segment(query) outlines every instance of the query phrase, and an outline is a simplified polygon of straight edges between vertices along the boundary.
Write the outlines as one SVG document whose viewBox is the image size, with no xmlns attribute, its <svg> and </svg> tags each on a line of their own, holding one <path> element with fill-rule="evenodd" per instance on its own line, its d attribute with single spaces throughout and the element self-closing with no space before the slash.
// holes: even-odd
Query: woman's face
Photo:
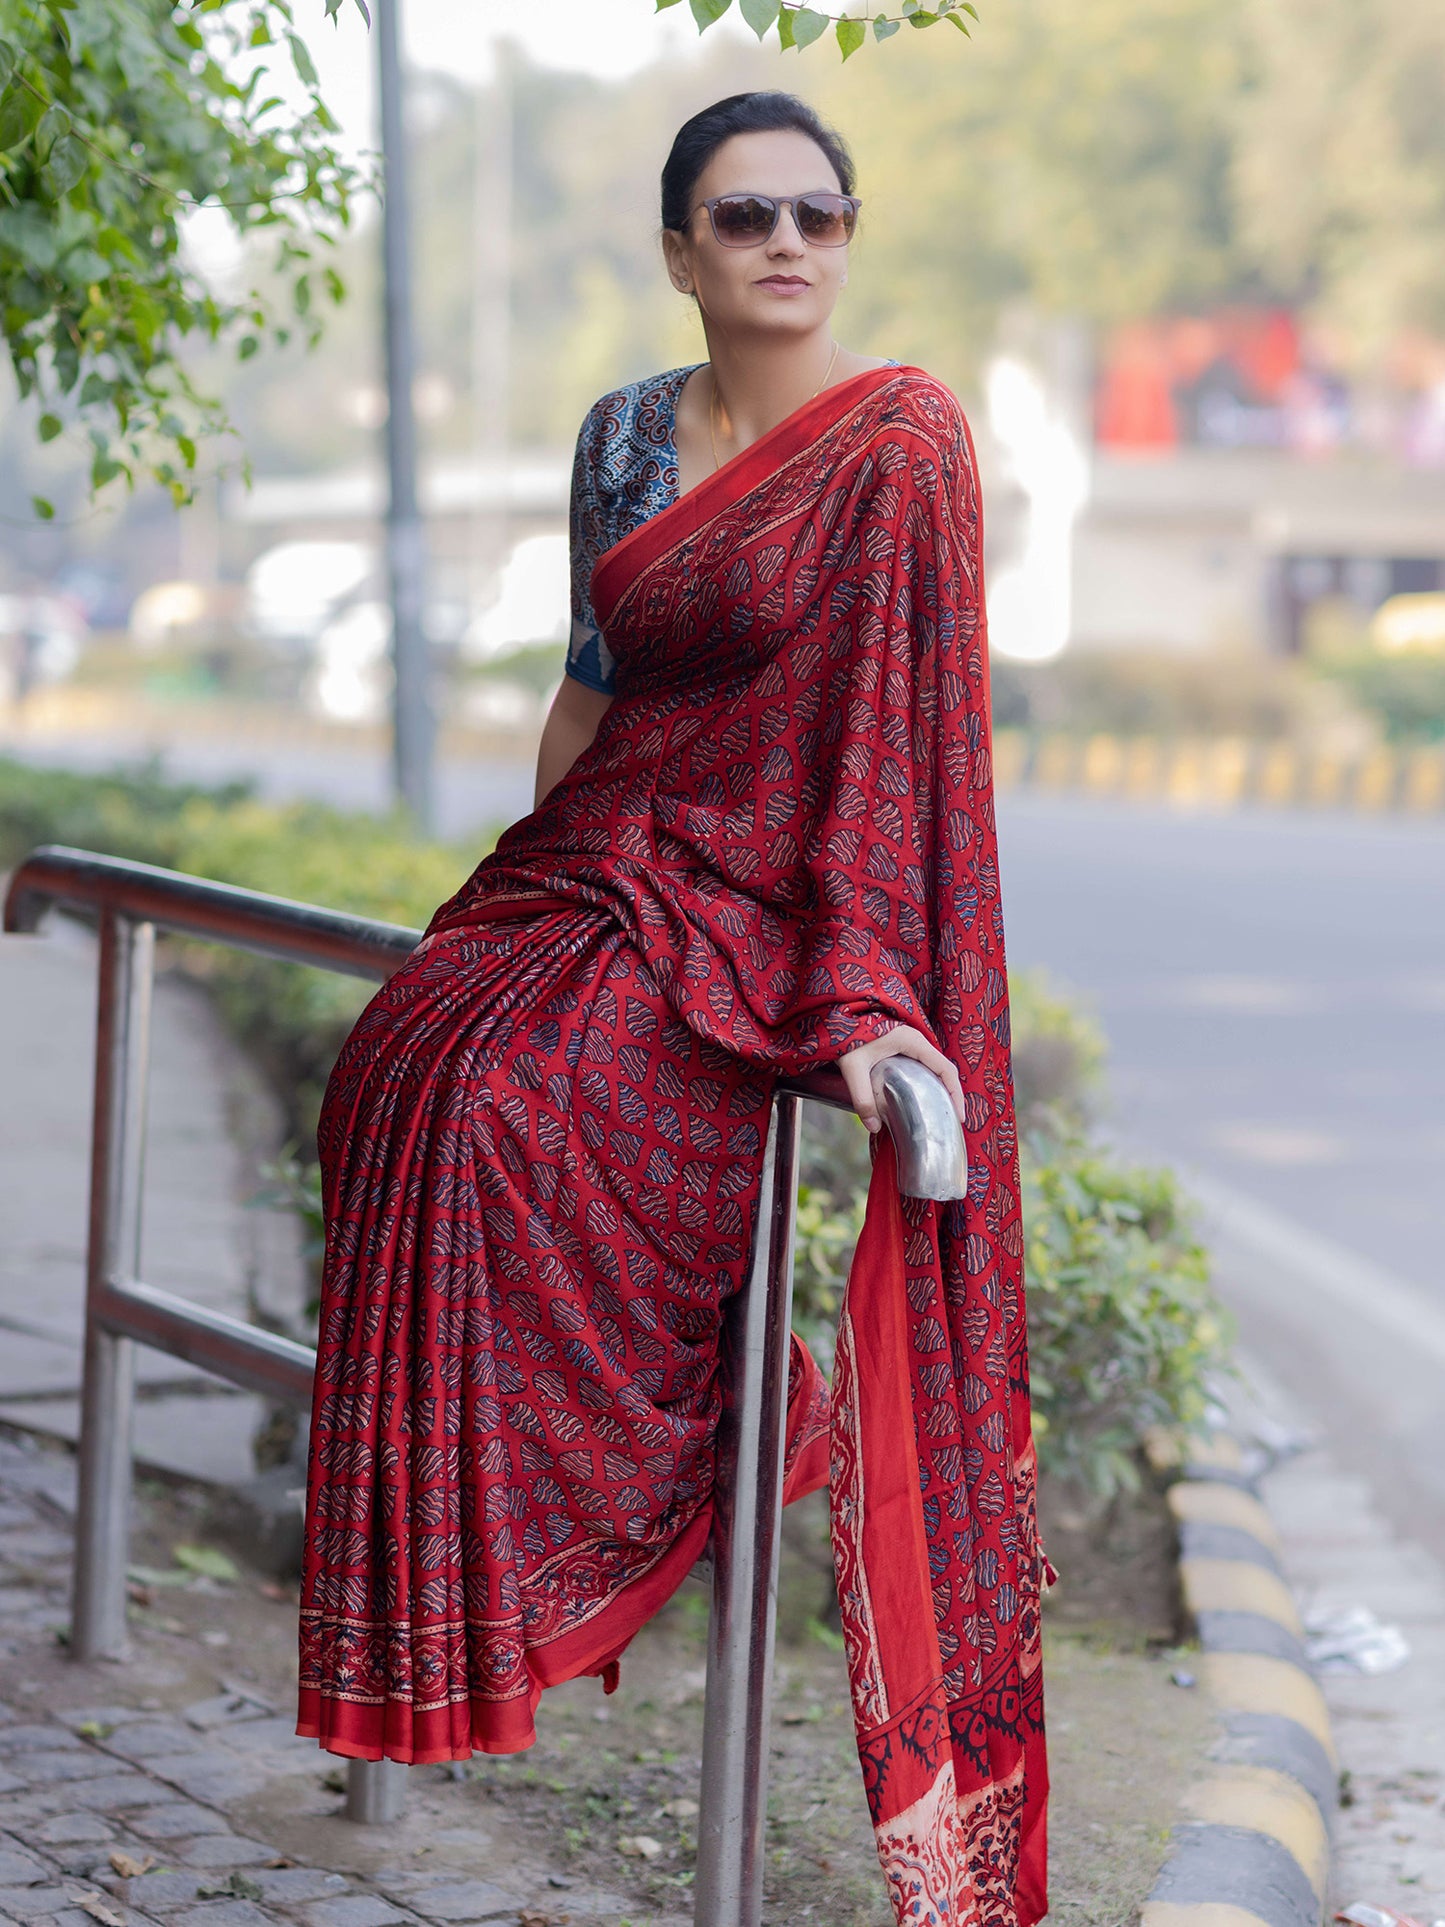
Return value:
<svg viewBox="0 0 1445 1927">
<path fill-rule="evenodd" d="M 806 334 L 826 322 L 846 278 L 849 247 L 809 245 L 799 233 L 791 207 L 782 208 L 769 241 L 747 248 L 724 247 L 716 241 L 703 201 L 722 194 L 755 193 L 780 196 L 819 191 L 842 192 L 841 184 L 829 160 L 811 138 L 795 129 L 735 134 L 717 149 L 697 181 L 691 199 L 691 217 L 685 229 L 664 231 L 665 254 L 674 286 L 693 292 L 707 321 L 726 332 L 756 330 Z"/>
</svg>

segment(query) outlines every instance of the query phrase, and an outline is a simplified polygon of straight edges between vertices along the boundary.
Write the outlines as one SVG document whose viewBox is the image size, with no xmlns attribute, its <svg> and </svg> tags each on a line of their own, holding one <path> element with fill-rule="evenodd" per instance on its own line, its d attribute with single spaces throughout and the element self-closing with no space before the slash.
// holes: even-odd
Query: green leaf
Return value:
<svg viewBox="0 0 1445 1927">
<path fill-rule="evenodd" d="M 47 412 L 41 416 L 38 425 L 38 433 L 41 443 L 48 443 L 60 435 L 63 429 L 63 424 L 60 418 L 54 414 Z"/>
<path fill-rule="evenodd" d="M 48 154 L 53 143 L 70 130 L 71 118 L 64 108 L 57 104 L 52 104 L 42 115 L 35 131 L 35 143 L 37 151 L 43 155 Z"/>
<path fill-rule="evenodd" d="M 899 31 L 900 22 L 888 18 L 886 15 L 880 14 L 873 20 L 873 29 L 876 41 L 880 42 L 895 34 Z"/>
<path fill-rule="evenodd" d="M 79 137 L 73 134 L 67 134 L 57 141 L 51 151 L 48 170 L 52 186 L 57 198 L 64 196 L 79 183 L 86 173 L 90 162 L 88 150 Z"/>
<path fill-rule="evenodd" d="M 675 5 L 680 4 L 680 0 L 656 0 L 655 11 L 661 11 Z"/>
<path fill-rule="evenodd" d="M 239 1570 L 231 1557 L 218 1548 L 192 1544 L 177 1544 L 172 1549 L 172 1556 L 176 1564 L 192 1572 L 224 1582 L 236 1582 L 240 1576 Z"/>
<path fill-rule="evenodd" d="M 287 36 L 295 69 L 304 86 L 315 87 L 318 83 L 318 75 L 305 44 L 297 34 L 290 32 Z"/>
<path fill-rule="evenodd" d="M 793 8 L 785 5 L 780 8 L 777 23 L 780 47 L 784 51 L 795 47 L 794 30 L 795 12 Z"/>
<path fill-rule="evenodd" d="M 825 32 L 831 23 L 828 16 L 818 13 L 807 7 L 800 7 L 794 11 L 792 20 L 794 44 L 800 48 L 813 43 Z"/>
<path fill-rule="evenodd" d="M 740 0 L 742 14 L 747 23 L 761 39 L 778 18 L 781 0 Z"/>
<path fill-rule="evenodd" d="M 32 495 L 31 500 L 32 506 L 37 518 L 43 521 L 48 521 L 54 519 L 55 511 L 53 504 L 47 499 L 38 495 Z"/>
<path fill-rule="evenodd" d="M 921 8 L 909 14 L 908 21 L 911 26 L 920 29 L 926 28 L 938 23 L 941 16 L 935 13 Z"/>
<path fill-rule="evenodd" d="M 959 13 L 949 13 L 941 17 L 947 19 L 967 37 L 970 37 L 970 30 Z"/>
<path fill-rule="evenodd" d="M 0 152 L 10 152 L 22 145 L 35 128 L 45 110 L 43 100 L 27 86 L 17 80 L 7 86 L 0 100 Z"/>
<path fill-rule="evenodd" d="M 57 237 L 51 211 L 29 202 L 16 207 L 0 209 L 0 244 L 10 246 L 28 266 L 44 273 L 54 268 L 58 255 Z"/>
<path fill-rule="evenodd" d="M 719 20 L 729 9 L 732 0 L 690 0 L 690 7 L 694 18 L 700 31 L 704 31 Z"/>
<path fill-rule="evenodd" d="M 866 27 L 863 21 L 846 18 L 836 22 L 836 36 L 844 62 L 865 43 L 866 36 Z"/>
</svg>

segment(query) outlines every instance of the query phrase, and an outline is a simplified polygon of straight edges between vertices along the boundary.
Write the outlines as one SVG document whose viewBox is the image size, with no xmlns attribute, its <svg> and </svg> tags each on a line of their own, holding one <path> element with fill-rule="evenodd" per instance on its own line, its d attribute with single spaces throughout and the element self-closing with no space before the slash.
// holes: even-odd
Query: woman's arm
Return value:
<svg viewBox="0 0 1445 1927">
<path fill-rule="evenodd" d="M 539 747 L 534 805 L 539 805 L 570 770 L 578 758 L 591 744 L 603 717 L 612 704 L 612 696 L 594 689 L 571 675 L 564 675 L 544 726 Z"/>
</svg>

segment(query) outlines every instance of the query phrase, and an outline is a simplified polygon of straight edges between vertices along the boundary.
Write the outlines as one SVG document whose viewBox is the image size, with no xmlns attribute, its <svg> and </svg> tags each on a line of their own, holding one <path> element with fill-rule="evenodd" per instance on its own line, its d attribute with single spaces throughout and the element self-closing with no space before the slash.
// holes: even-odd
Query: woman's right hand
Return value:
<svg viewBox="0 0 1445 1927">
<path fill-rule="evenodd" d="M 878 1038 L 846 1053 L 836 1061 L 855 1109 L 870 1133 L 881 1129 L 882 1119 L 873 1080 L 873 1072 L 879 1064 L 894 1056 L 909 1056 L 937 1075 L 947 1089 L 961 1124 L 965 1117 L 964 1097 L 958 1070 L 922 1032 L 911 1026 L 899 1025 Z"/>
</svg>

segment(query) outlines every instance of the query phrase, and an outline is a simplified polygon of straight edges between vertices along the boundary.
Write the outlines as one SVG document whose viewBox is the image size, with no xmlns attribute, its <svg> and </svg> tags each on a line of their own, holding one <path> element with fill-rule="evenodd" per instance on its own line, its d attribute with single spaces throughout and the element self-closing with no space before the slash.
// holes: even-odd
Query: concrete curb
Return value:
<svg viewBox="0 0 1445 1927">
<path fill-rule="evenodd" d="M 1125 737 L 1109 734 L 1035 733 L 1005 727 L 994 737 L 994 774 L 998 787 L 1081 793 L 1129 801 L 1168 802 L 1182 808 L 1228 809 L 1249 806 L 1299 810 L 1332 809 L 1368 814 L 1395 813 L 1431 816 L 1445 811 L 1445 751 L 1432 746 L 1400 749 L 1382 746 L 1355 755 L 1287 742 L 1237 737 Z"/>
<path fill-rule="evenodd" d="M 1187 1818 L 1175 1828 L 1167 1859 L 1141 1915 L 1141 1927 L 1322 1927 L 1328 1896 L 1331 1824 L 1337 1802 L 1338 1767 L 1326 1703 L 1308 1662 L 1298 1610 L 1280 1569 L 1278 1536 L 1232 1437 L 1220 1433 L 1187 1464 L 1167 1496 L 1180 1533 L 1180 1575 L 1184 1598 L 1202 1647 L 1201 1674 L 1223 1729 L 1208 1770 L 1184 1798 Z"/>
</svg>

